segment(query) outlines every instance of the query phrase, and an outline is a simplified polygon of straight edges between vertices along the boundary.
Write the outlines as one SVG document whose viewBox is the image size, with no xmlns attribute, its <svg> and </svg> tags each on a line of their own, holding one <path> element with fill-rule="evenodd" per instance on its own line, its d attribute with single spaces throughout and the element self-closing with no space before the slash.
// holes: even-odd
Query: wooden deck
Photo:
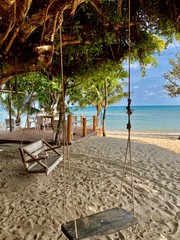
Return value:
<svg viewBox="0 0 180 240">
<path fill-rule="evenodd" d="M 0 130 L 0 144 L 5 143 L 30 143 L 41 139 L 45 139 L 47 142 L 51 143 L 55 142 L 53 140 L 53 131 L 51 128 L 44 130 L 46 131 L 38 130 L 37 130 L 33 128 L 29 129 L 17 129 L 11 132 L 4 130 Z M 81 139 L 83 136 L 82 127 L 75 127 L 73 130 L 73 137 L 72 142 Z M 92 130 L 94 129 L 90 128 L 87 128 L 87 136 L 90 135 L 96 135 L 97 133 Z"/>
</svg>

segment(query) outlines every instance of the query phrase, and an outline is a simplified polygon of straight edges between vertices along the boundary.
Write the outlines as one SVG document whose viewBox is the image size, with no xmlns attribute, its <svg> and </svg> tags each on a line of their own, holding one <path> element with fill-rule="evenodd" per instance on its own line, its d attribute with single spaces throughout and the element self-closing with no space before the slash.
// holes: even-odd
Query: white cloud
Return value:
<svg viewBox="0 0 180 240">
<path fill-rule="evenodd" d="M 155 84 L 153 85 L 148 87 L 151 88 L 157 88 L 157 85 Z"/>
<path fill-rule="evenodd" d="M 138 62 L 131 64 L 130 67 L 131 70 L 140 70 L 140 66 Z M 124 62 L 123 65 L 123 66 L 127 71 L 129 66 L 128 63 L 129 62 Z"/>
<path fill-rule="evenodd" d="M 149 64 L 144 68 L 149 69 L 150 69 L 155 67 L 150 64 Z"/>
<path fill-rule="evenodd" d="M 164 90 L 161 90 L 157 93 L 163 93 L 167 92 L 163 89 Z"/>
<path fill-rule="evenodd" d="M 136 70 L 140 69 L 139 63 L 135 63 L 131 64 L 130 68 L 131 66 L 131 69 L 135 69 Z"/>
<path fill-rule="evenodd" d="M 143 92 L 145 93 L 145 97 L 156 96 L 157 94 L 155 92 L 146 90 Z"/>
<path fill-rule="evenodd" d="M 139 88 L 139 86 L 135 86 L 132 88 L 137 89 Z"/>
<path fill-rule="evenodd" d="M 168 49 L 172 49 L 175 48 L 180 47 L 180 41 L 178 41 L 174 40 L 172 44 L 171 42 L 168 46 Z"/>
</svg>

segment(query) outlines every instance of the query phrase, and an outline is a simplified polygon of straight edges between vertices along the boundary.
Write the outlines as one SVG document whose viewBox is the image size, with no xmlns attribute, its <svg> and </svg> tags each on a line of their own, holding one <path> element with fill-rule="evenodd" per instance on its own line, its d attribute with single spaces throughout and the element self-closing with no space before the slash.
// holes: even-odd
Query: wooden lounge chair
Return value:
<svg viewBox="0 0 180 240">
<path fill-rule="evenodd" d="M 24 165 L 26 170 L 30 173 L 46 173 L 47 176 L 59 163 L 63 158 L 62 154 L 56 149 L 60 147 L 59 146 L 53 147 L 49 144 L 43 139 L 42 139 L 28 145 L 24 147 L 19 148 L 22 159 Z M 49 155 L 48 151 L 50 151 Z"/>
</svg>

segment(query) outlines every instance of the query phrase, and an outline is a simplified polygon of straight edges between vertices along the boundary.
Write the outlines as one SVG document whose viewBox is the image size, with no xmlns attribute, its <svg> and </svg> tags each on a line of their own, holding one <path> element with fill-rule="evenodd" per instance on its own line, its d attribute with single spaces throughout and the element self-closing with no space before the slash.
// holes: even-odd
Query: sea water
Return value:
<svg viewBox="0 0 180 240">
<path fill-rule="evenodd" d="M 173 133 L 180 134 L 180 105 L 175 105 L 169 106 L 162 105 L 160 106 L 131 106 L 132 111 L 131 120 L 131 127 L 132 131 L 137 132 L 142 132 L 169 133 Z M 106 129 L 109 130 L 123 131 L 127 131 L 127 124 L 128 118 L 127 113 L 126 106 L 107 106 L 106 123 Z M 89 106 L 84 109 L 81 109 L 75 112 L 75 107 L 71 107 L 72 114 L 77 115 L 80 119 L 80 114 L 82 114 L 88 119 L 92 119 L 93 116 L 96 116 L 96 108 Z M 8 118 L 8 114 L 3 107 L 0 107 L 0 121 L 1 125 L 5 125 L 5 118 Z M 101 114 L 100 123 L 102 123 L 102 112 Z M 88 124 L 92 125 L 92 121 Z"/>
<path fill-rule="evenodd" d="M 162 105 L 162 106 L 131 106 L 132 113 L 130 118 L 131 120 L 131 125 L 132 131 L 137 132 L 151 132 L 164 133 L 162 132 L 169 133 L 176 133 L 180 132 L 180 105 L 167 106 Z M 127 113 L 126 106 L 107 106 L 106 123 L 106 129 L 108 130 L 127 131 L 127 126 L 128 118 Z M 85 107 L 87 108 L 76 111 L 72 111 L 74 115 L 84 114 L 84 116 L 88 118 L 96 115 L 96 109 L 93 107 Z M 101 115 L 101 123 L 102 121 L 102 113 Z"/>
</svg>

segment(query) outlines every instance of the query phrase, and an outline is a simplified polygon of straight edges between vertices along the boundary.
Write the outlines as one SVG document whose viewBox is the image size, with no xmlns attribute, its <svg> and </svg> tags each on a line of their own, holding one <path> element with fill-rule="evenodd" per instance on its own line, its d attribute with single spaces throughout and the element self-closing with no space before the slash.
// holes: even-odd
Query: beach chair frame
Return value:
<svg viewBox="0 0 180 240">
<path fill-rule="evenodd" d="M 57 146 L 53 147 L 49 144 L 43 139 L 42 139 L 23 147 L 19 148 L 22 160 L 25 168 L 28 173 L 46 173 L 47 176 L 63 159 L 63 155 L 56 149 L 61 147 Z M 51 152 L 48 154 L 49 150 Z"/>
</svg>

